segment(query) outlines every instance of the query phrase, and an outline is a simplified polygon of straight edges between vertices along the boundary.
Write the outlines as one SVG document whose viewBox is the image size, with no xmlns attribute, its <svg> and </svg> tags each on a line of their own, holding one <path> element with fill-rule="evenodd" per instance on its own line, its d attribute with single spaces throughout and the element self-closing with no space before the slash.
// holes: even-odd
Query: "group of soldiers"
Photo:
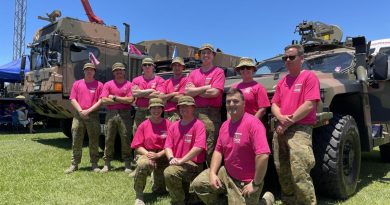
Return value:
<svg viewBox="0 0 390 205">
<path fill-rule="evenodd" d="M 171 65 L 173 76 L 166 80 L 154 74 L 154 60 L 146 57 L 142 62 L 143 74 L 135 78 L 130 82 L 126 80 L 124 64 L 116 62 L 112 67 L 114 79 L 103 84 L 93 78 L 96 70 L 94 64 L 88 63 L 83 66 L 85 78 L 74 82 L 70 97 L 71 103 L 77 111 L 72 122 L 72 165 L 64 172 L 69 173 L 76 171 L 81 160 L 83 137 L 88 132 L 91 167 L 94 172 L 106 173 L 110 171 L 114 150 L 114 141 L 117 133 L 121 140 L 121 148 L 125 171 L 134 177 L 135 204 L 145 204 L 143 194 L 147 177 L 152 174 L 153 178 L 152 192 L 156 194 L 169 193 L 172 204 L 186 204 L 190 199 L 191 194 L 196 195 L 205 204 L 227 203 L 219 198 L 225 194 L 228 204 L 274 204 L 273 193 L 267 192 L 261 197 L 270 151 L 266 135 L 266 130 L 261 120 L 269 106 L 277 121 L 272 142 L 274 159 L 282 190 L 282 201 L 287 204 L 316 204 L 316 198 L 310 172 L 314 165 L 311 136 L 313 125 L 316 121 L 316 104 L 320 100 L 318 79 L 312 72 L 302 69 L 303 57 L 303 48 L 299 45 L 291 45 L 285 48 L 283 59 L 289 72 L 277 85 L 271 104 L 263 86 L 252 79 L 257 68 L 251 58 L 241 58 L 235 70 L 242 76 L 242 81 L 232 85 L 226 96 L 227 120 L 221 124 L 221 110 L 225 79 L 223 70 L 212 64 L 216 53 L 212 44 L 203 44 L 199 51 L 202 63 L 201 67 L 194 70 L 187 76 L 182 73 L 185 68 L 184 60 L 179 57 L 173 59 Z M 99 169 L 98 137 L 100 132 L 98 110 L 102 104 L 107 108 L 104 157 L 104 167 Z M 131 115 L 131 110 L 135 108 L 135 116 Z"/>
</svg>

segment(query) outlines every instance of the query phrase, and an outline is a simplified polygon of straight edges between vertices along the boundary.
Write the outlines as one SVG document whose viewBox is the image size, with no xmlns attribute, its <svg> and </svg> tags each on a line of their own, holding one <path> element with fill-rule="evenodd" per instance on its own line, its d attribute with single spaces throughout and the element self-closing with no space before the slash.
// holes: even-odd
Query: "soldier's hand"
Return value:
<svg viewBox="0 0 390 205">
<path fill-rule="evenodd" d="M 285 125 L 289 124 L 290 122 L 289 121 L 289 117 L 286 115 L 282 115 L 277 118 L 280 124 L 284 126 Z"/>
<path fill-rule="evenodd" d="M 257 191 L 258 187 L 254 187 L 252 183 L 248 183 L 250 184 L 245 185 L 242 190 L 242 194 L 244 197 L 248 197 L 253 193 L 256 191 Z"/>
<path fill-rule="evenodd" d="M 221 182 L 219 178 L 216 174 L 212 173 L 210 173 L 209 180 L 210 185 L 213 190 L 217 190 L 222 187 L 222 186 Z"/>
<path fill-rule="evenodd" d="M 150 152 L 147 153 L 147 157 L 152 160 L 159 158 L 158 157 L 157 153 L 153 152 L 148 151 Z"/>
<path fill-rule="evenodd" d="M 173 165 L 180 165 L 178 163 L 178 159 L 176 158 L 174 158 L 168 162 L 170 163 L 168 164 Z"/>
<path fill-rule="evenodd" d="M 85 119 L 89 119 L 88 113 L 84 110 L 83 110 L 79 112 L 79 115 L 81 118 L 87 120 Z"/>
</svg>

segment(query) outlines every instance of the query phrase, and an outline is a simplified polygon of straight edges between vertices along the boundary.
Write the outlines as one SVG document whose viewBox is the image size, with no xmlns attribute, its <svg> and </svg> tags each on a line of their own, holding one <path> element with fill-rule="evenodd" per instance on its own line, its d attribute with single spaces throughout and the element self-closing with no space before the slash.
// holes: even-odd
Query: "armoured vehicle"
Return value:
<svg viewBox="0 0 390 205">
<path fill-rule="evenodd" d="M 390 101 L 389 97 L 390 87 L 389 57 L 385 54 L 380 52 L 374 56 L 369 55 L 370 43 L 366 44 L 365 37 L 360 36 L 353 38 L 347 37 L 346 42 L 341 42 L 342 32 L 340 28 L 319 22 L 304 22 L 297 25 L 296 30 L 301 36 L 300 44 L 305 48 L 305 59 L 303 67 L 314 72 L 320 80 L 320 86 L 321 100 L 317 109 L 317 123 L 313 132 L 313 148 L 316 159 L 316 166 L 311 172 L 317 193 L 340 199 L 345 199 L 355 193 L 360 171 L 362 151 L 368 152 L 379 146 L 382 159 L 386 162 L 390 162 L 390 138 L 389 134 L 390 118 Z M 275 86 L 280 79 L 288 73 L 282 60 L 282 55 L 278 55 L 272 58 L 259 62 L 255 80 L 261 83 L 267 90 L 270 100 L 275 90 Z M 274 121 L 269 111 L 269 118 L 263 120 L 269 131 L 268 136 L 270 140 L 272 136 L 272 129 Z M 232 77 L 226 80 L 226 90 L 233 83 L 238 81 L 237 77 Z"/>
<path fill-rule="evenodd" d="M 84 21 L 68 17 L 60 18 L 61 12 L 57 10 L 48 15 L 48 18 L 40 17 L 40 19 L 48 20 L 50 23 L 36 32 L 32 43 L 28 46 L 31 48 L 30 59 L 30 71 L 25 73 L 21 71 L 24 76 L 24 85 L 23 90 L 26 94 L 26 101 L 38 114 L 62 120 L 63 130 L 66 135 L 70 136 L 71 117 L 73 116 L 70 101 L 68 100 L 73 82 L 84 77 L 82 68 L 85 63 L 91 61 L 98 62 L 95 78 L 103 83 L 112 79 L 112 75 L 111 66 L 116 62 L 122 62 L 126 67 L 126 76 L 130 80 L 141 74 L 141 62 L 143 58 L 148 57 L 156 58 L 157 70 L 163 75 L 167 77 L 171 74 L 167 71 L 173 55 L 179 55 L 185 59 L 186 64 L 189 69 L 199 66 L 201 60 L 196 56 L 198 48 L 164 40 L 150 41 L 144 41 L 138 44 L 129 44 L 129 38 L 130 30 L 129 25 L 125 24 L 125 42 L 120 42 L 120 34 L 118 30 L 115 26 L 107 26 L 103 24 L 103 21 L 94 15 L 87 1 L 82 1 L 91 22 Z M 232 67 L 238 62 L 239 57 L 223 54 L 219 52 L 216 59 L 216 65 L 223 67 Z M 101 119 L 102 125 L 104 121 L 104 111 Z M 130 52 L 135 49 L 138 52 Z M 226 71 L 232 71 L 232 69 Z"/>
</svg>

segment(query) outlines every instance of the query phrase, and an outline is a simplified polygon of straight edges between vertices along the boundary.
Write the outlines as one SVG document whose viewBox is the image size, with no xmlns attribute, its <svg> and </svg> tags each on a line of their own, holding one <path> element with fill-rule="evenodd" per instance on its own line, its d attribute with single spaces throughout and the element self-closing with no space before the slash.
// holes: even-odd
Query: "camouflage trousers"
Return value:
<svg viewBox="0 0 390 205">
<path fill-rule="evenodd" d="M 210 164 L 212 155 L 215 148 L 215 147 L 219 132 L 219 129 L 221 125 L 221 113 L 219 108 L 196 108 L 196 115 L 200 121 L 201 120 L 205 125 L 206 131 L 207 155 L 206 160 L 209 167 Z"/>
<path fill-rule="evenodd" d="M 247 183 L 231 178 L 223 165 L 218 172 L 218 176 L 222 183 L 222 187 L 217 190 L 213 190 L 210 185 L 209 180 L 210 169 L 205 170 L 195 178 L 191 185 L 190 190 L 193 190 L 203 202 L 207 205 L 226 204 L 221 195 L 226 195 L 228 200 L 228 204 L 241 205 L 252 205 L 265 204 L 265 202 L 261 203 L 259 199 L 262 191 L 263 183 L 261 184 L 259 189 L 248 197 L 243 197 L 241 190 Z"/>
<path fill-rule="evenodd" d="M 117 134 L 119 134 L 121 140 L 121 144 L 122 158 L 125 162 L 129 162 L 132 158 L 132 152 L 131 154 L 130 144 L 132 136 L 131 131 L 132 123 L 131 110 L 108 110 L 106 117 L 106 132 L 105 143 L 104 158 L 105 162 L 109 162 L 113 159 L 115 139 Z"/>
<path fill-rule="evenodd" d="M 135 171 L 134 182 L 134 189 L 136 193 L 137 197 L 138 196 L 142 195 L 146 184 L 147 177 L 153 172 L 153 189 L 152 191 L 156 193 L 161 193 L 166 192 L 165 187 L 164 174 L 164 170 L 169 164 L 167 158 L 164 156 L 155 161 L 156 162 L 156 166 L 154 167 L 150 165 L 150 161 L 147 157 L 146 155 L 143 155 L 138 157 L 137 163 L 137 167 Z"/>
<path fill-rule="evenodd" d="M 148 109 L 142 108 L 138 108 L 140 109 L 136 109 L 136 111 L 134 119 L 134 123 L 132 129 L 133 136 L 134 136 L 139 125 L 144 121 L 150 117 L 150 113 Z"/>
<path fill-rule="evenodd" d="M 71 128 L 72 134 L 72 164 L 75 165 L 79 164 L 81 162 L 82 154 L 82 149 L 85 133 L 87 132 L 89 140 L 89 144 L 90 162 L 93 163 L 97 163 L 99 159 L 99 152 L 98 148 L 99 144 L 100 129 L 100 125 L 98 112 L 94 112 L 89 114 L 89 119 L 82 119 L 77 112 L 73 119 Z"/>
<path fill-rule="evenodd" d="M 171 165 L 167 167 L 164 171 L 165 184 L 171 198 L 171 204 L 184 204 L 185 200 L 186 193 L 188 193 L 189 186 L 192 181 L 203 169 L 203 164 L 197 164 L 191 161 L 189 161 L 181 165 Z"/>
<path fill-rule="evenodd" d="M 169 120 L 170 122 L 174 122 L 180 120 L 180 116 L 178 112 L 178 110 L 173 110 L 175 111 L 168 111 L 164 112 L 164 118 Z"/>
<path fill-rule="evenodd" d="M 315 192 L 312 180 L 310 176 L 310 170 L 315 166 L 315 160 L 312 148 L 312 126 L 306 125 L 293 125 L 287 129 L 283 135 L 278 136 L 275 131 L 273 138 L 274 161 L 281 185 L 282 193 L 282 201 L 287 204 L 316 204 L 316 199 Z"/>
</svg>

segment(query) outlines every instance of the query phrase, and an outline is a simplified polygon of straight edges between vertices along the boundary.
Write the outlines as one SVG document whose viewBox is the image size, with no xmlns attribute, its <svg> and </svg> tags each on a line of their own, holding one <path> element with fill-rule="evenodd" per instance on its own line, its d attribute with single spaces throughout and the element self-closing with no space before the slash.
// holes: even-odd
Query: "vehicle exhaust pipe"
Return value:
<svg viewBox="0 0 390 205">
<path fill-rule="evenodd" d="M 129 45 L 130 31 L 130 25 L 126 23 L 123 23 L 123 24 L 125 27 L 125 51 L 129 52 L 128 47 L 129 49 Z"/>
</svg>

